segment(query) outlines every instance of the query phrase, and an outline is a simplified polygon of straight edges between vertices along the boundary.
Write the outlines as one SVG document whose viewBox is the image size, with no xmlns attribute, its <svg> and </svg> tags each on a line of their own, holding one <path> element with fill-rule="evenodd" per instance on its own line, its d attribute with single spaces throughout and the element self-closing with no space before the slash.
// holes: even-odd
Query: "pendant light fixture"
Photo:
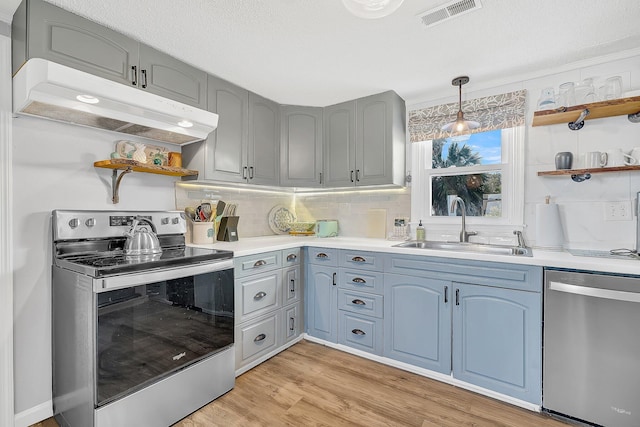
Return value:
<svg viewBox="0 0 640 427">
<path fill-rule="evenodd" d="M 358 17 L 366 19 L 375 19 L 384 17 L 389 15 L 398 9 L 404 0 L 342 0 L 343 4 L 349 12 Z"/>
<path fill-rule="evenodd" d="M 464 115 L 462 110 L 461 91 L 461 86 L 469 82 L 469 76 L 461 76 L 453 79 L 451 85 L 459 87 L 459 109 L 457 113 L 457 117 L 455 121 L 446 125 L 442 127 L 442 132 L 453 133 L 459 133 L 469 131 L 480 127 L 480 123 L 475 121 L 465 120 Z"/>
</svg>

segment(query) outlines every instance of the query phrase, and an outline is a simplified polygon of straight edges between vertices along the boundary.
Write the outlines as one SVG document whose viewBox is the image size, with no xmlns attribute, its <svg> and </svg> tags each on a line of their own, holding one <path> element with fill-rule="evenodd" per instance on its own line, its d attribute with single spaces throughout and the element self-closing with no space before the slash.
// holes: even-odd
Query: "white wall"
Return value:
<svg viewBox="0 0 640 427">
<path fill-rule="evenodd" d="M 160 209 L 174 209 L 174 183 L 177 178 L 135 172 L 123 177 L 120 190 L 120 204 L 111 204 L 111 170 L 94 168 L 92 162 L 109 158 L 117 140 L 124 139 L 118 134 L 33 118 L 21 117 L 13 119 L 13 145 L 14 291 L 14 335 L 15 397 L 16 425 L 27 425 L 51 415 L 51 279 L 51 211 L 55 209 Z"/>
</svg>

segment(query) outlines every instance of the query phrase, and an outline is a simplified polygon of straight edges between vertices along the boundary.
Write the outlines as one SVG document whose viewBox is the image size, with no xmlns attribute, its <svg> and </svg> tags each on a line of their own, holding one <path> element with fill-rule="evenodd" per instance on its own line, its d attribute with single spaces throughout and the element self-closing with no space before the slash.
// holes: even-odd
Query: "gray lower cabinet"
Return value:
<svg viewBox="0 0 640 427">
<path fill-rule="evenodd" d="M 434 371 L 449 374 L 451 370 L 451 305 L 450 301 L 451 289 L 450 283 L 442 280 L 393 274 L 385 274 L 384 281 L 385 314 L 384 329 L 384 355 L 390 358 Z"/>
<path fill-rule="evenodd" d="M 404 185 L 406 132 L 405 127 L 405 103 L 394 91 L 382 93 L 327 107 L 324 111 L 324 163 L 325 187 L 341 187 L 375 185 Z"/>
<path fill-rule="evenodd" d="M 302 296 L 302 288 L 300 268 L 300 247 L 288 250 L 274 251 L 234 259 L 235 291 L 235 330 L 236 372 L 243 372 L 275 352 L 284 349 L 286 344 L 298 338 L 303 329 Z"/>
<path fill-rule="evenodd" d="M 279 172 L 280 158 L 279 153 L 280 135 L 279 106 L 270 100 L 263 98 L 229 82 L 210 75 L 208 82 L 208 110 L 219 115 L 219 122 L 217 127 L 205 141 L 184 146 L 182 152 L 184 162 L 187 168 L 198 170 L 204 179 L 230 182 L 269 185 L 277 185 L 279 181 Z"/>
<path fill-rule="evenodd" d="M 289 106 L 281 106 L 281 151 L 280 182 L 281 186 L 296 187 L 321 187 L 324 182 L 323 178 L 322 137 L 323 109 L 319 107 Z"/>
<path fill-rule="evenodd" d="M 306 321 L 307 334 L 331 342 L 337 342 L 337 266 L 330 266 L 313 264 L 309 264 L 306 273 L 305 287 Z"/>
<path fill-rule="evenodd" d="M 12 29 L 13 51 L 13 70 L 14 74 L 29 58 L 42 58 L 120 83 L 137 87 L 173 100 L 205 109 L 207 105 L 207 73 L 110 29 L 41 0 L 24 0 L 14 14 Z"/>
</svg>

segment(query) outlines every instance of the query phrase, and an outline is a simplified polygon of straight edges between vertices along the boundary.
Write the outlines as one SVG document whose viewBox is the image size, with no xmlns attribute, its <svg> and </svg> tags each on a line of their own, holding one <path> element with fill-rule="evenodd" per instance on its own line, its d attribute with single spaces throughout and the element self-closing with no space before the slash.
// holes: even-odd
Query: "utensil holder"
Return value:
<svg viewBox="0 0 640 427">
<path fill-rule="evenodd" d="M 217 237 L 216 237 L 218 241 L 227 241 L 232 242 L 238 240 L 238 234 L 237 229 L 239 218 L 238 216 L 230 216 L 226 217 L 222 217 L 220 223 L 218 230 Z"/>
<path fill-rule="evenodd" d="M 214 222 L 196 222 L 190 221 L 191 225 L 191 242 L 194 244 L 210 244 L 214 243 Z"/>
</svg>

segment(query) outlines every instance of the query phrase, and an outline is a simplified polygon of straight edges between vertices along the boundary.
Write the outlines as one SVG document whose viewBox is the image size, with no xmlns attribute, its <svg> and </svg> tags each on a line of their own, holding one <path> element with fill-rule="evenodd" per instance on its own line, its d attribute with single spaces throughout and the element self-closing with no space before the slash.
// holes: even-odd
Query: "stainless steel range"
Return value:
<svg viewBox="0 0 640 427">
<path fill-rule="evenodd" d="M 169 426 L 234 387 L 234 304 L 232 252 L 185 247 L 186 220 L 182 212 L 152 211 L 83 211 L 55 210 L 52 215 L 53 243 L 52 309 L 53 313 L 53 400 L 55 417 L 62 426 Z"/>
</svg>

